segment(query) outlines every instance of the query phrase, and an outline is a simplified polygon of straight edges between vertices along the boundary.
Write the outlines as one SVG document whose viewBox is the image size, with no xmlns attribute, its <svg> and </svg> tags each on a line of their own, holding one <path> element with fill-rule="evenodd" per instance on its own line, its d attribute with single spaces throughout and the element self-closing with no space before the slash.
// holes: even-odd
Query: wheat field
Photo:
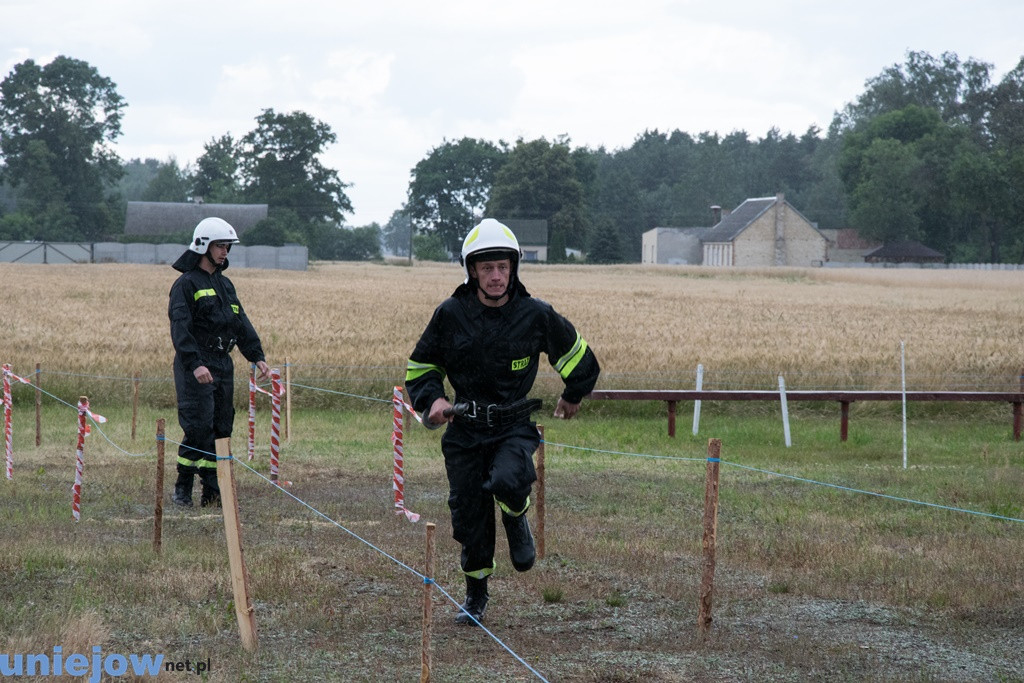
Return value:
<svg viewBox="0 0 1024 683">
<path fill-rule="evenodd" d="M 1015 391 L 1024 360 L 1024 273 L 888 269 L 775 269 L 747 270 L 668 266 L 526 266 L 520 275 L 529 290 L 572 320 L 599 357 L 604 372 L 598 388 L 691 388 L 698 363 L 728 387 L 705 383 L 705 388 L 760 388 L 781 372 L 793 388 L 896 388 L 900 380 L 900 343 L 904 343 L 908 388 Z M 462 281 L 458 264 L 416 263 L 413 267 L 372 263 L 313 263 L 308 271 L 228 270 L 245 308 L 261 336 L 270 365 L 316 366 L 378 368 L 400 381 L 406 359 L 436 305 Z M 177 274 L 167 265 L 1 265 L 0 270 L 0 360 L 13 364 L 14 372 L 30 373 L 37 362 L 46 370 L 114 377 L 169 377 L 172 355 L 166 310 L 168 291 Z"/>
</svg>

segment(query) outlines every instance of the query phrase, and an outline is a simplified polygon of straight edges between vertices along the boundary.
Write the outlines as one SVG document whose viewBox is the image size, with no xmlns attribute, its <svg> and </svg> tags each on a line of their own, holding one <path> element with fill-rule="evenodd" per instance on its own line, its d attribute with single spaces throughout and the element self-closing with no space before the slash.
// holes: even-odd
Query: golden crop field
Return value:
<svg viewBox="0 0 1024 683">
<path fill-rule="evenodd" d="M 908 387 L 926 389 L 1012 390 L 1024 365 L 1024 272 L 886 269 L 722 269 L 670 266 L 523 266 L 522 279 L 533 295 L 548 301 L 575 324 L 599 356 L 604 372 L 601 388 L 656 388 L 660 380 L 674 388 L 691 381 L 698 363 L 712 374 L 770 378 L 781 372 L 803 383 L 841 387 L 897 386 L 900 375 L 900 341 L 905 343 Z M 363 366 L 401 368 L 435 306 L 463 279 L 458 264 L 313 263 L 306 272 L 242 269 L 227 271 L 262 338 L 270 365 Z M 172 354 L 166 310 L 168 291 L 177 274 L 169 265 L 1 265 L 0 359 L 24 374 L 40 362 L 46 369 L 92 375 L 169 377 Z"/>
</svg>

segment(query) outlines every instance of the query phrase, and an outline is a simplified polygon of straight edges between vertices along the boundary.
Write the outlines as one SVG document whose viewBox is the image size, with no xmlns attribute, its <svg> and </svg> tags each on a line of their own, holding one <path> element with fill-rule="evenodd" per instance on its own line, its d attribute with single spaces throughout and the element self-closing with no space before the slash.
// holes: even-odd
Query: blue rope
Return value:
<svg viewBox="0 0 1024 683">
<path fill-rule="evenodd" d="M 1024 523 L 1024 519 L 1000 515 L 962 508 L 906 498 L 829 483 L 770 471 L 727 461 L 726 464 L 747 470 L 807 483 L 833 488 L 849 492 L 858 493 L 895 501 L 915 504 L 950 511 L 959 512 L 1007 521 Z"/>
<path fill-rule="evenodd" d="M 444 596 L 454 605 L 461 609 L 459 602 L 454 598 L 442 587 L 431 579 L 339 523 L 285 489 L 243 461 L 235 459 L 235 462 L 242 466 L 313 513 L 334 525 L 355 539 L 377 552 L 421 579 L 425 583 L 433 583 Z M 541 680 L 547 682 L 545 678 L 494 634 L 481 624 L 477 622 L 481 629 L 485 632 L 497 643 Z"/>
<path fill-rule="evenodd" d="M 744 465 L 719 458 L 693 458 L 669 456 L 661 456 L 613 451 L 594 449 L 583 447 L 560 444 L 542 440 L 542 442 L 554 446 L 593 452 L 638 457 L 697 462 L 705 461 L 710 462 L 724 462 L 724 464 L 752 471 L 793 480 L 886 499 L 941 509 L 1008 521 L 1024 523 L 1024 519 L 1000 515 L 901 497 L 834 484 L 814 480 Z"/>
</svg>

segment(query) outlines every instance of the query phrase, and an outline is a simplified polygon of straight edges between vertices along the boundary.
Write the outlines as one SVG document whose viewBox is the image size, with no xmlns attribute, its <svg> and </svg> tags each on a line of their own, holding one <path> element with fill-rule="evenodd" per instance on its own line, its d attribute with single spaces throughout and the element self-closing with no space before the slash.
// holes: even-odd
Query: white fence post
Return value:
<svg viewBox="0 0 1024 683">
<path fill-rule="evenodd" d="M 783 376 L 779 374 L 778 379 L 781 404 L 782 408 L 785 444 L 787 448 L 791 446 L 791 438 L 788 411 L 788 407 L 786 395 L 785 384 Z"/>
</svg>

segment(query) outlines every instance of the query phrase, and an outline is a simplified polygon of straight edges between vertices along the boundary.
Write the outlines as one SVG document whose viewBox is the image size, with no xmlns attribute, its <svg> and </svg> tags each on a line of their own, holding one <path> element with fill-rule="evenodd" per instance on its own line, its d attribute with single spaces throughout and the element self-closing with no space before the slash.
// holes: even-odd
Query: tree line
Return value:
<svg viewBox="0 0 1024 683">
<path fill-rule="evenodd" d="M 819 228 L 856 228 L 863 237 L 881 242 L 918 241 L 945 253 L 949 261 L 1024 262 L 1024 59 L 996 83 L 992 65 L 948 53 L 907 52 L 906 60 L 867 80 L 862 94 L 835 114 L 827 130 L 811 127 L 799 136 L 773 128 L 756 140 L 743 130 L 727 133 L 646 130 L 629 147 L 613 150 L 575 146 L 568 136 L 509 142 L 467 138 L 443 141 L 413 167 L 406 199 L 385 225 L 348 226 L 345 219 L 353 210 L 338 171 L 325 167 L 318 157 L 338 138 L 328 125 L 302 112 L 279 113 L 267 108 L 256 117 L 253 130 L 237 139 L 228 134 L 208 141 L 196 162 L 181 168 L 175 159 L 120 161 L 114 149 L 125 104 L 112 82 L 85 62 L 62 56 L 42 67 L 31 60 L 18 64 L 0 85 L 0 239 L 111 239 L 123 232 L 125 204 L 130 200 L 269 204 L 269 217 L 243 236 L 246 244 L 305 243 L 314 259 L 371 259 L 389 253 L 444 260 L 458 253 L 462 238 L 481 217 L 546 219 L 550 261 L 561 261 L 582 252 L 588 262 L 639 262 L 642 233 L 654 227 L 706 227 L 712 225 L 711 205 L 732 209 L 748 197 L 773 196 L 779 192 Z"/>
</svg>

